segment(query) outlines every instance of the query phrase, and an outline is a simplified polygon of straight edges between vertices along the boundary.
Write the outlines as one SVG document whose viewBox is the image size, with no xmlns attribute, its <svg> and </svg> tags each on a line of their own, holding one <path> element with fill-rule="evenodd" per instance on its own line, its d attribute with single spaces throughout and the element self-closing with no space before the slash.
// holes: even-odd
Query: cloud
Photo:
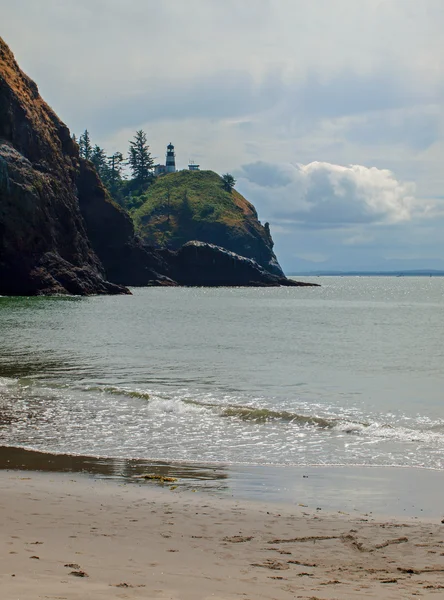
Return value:
<svg viewBox="0 0 444 600">
<path fill-rule="evenodd" d="M 412 71 L 398 70 L 395 64 L 375 65 L 371 71 L 363 73 L 356 68 L 348 68 L 328 75 L 322 74 L 315 70 L 311 70 L 302 81 L 297 80 L 286 90 L 285 99 L 286 110 L 303 114 L 311 118 L 331 118 L 368 112 L 398 108 L 429 102 L 436 97 L 436 93 L 425 86 L 417 86 L 418 79 Z"/>
<path fill-rule="evenodd" d="M 262 161 L 245 165 L 237 173 L 239 189 L 245 191 L 248 197 L 257 199 L 267 214 L 267 218 L 281 222 L 296 223 L 310 227 L 325 228 L 335 228 L 354 224 L 371 223 L 380 224 L 401 222 L 411 220 L 413 213 L 424 210 L 415 198 L 415 184 L 398 181 L 392 171 L 359 165 L 342 166 L 323 162 L 314 162 L 304 165 L 296 164 L 273 165 Z"/>
<path fill-rule="evenodd" d="M 278 255 L 283 265 L 290 268 L 298 256 L 312 262 L 324 257 L 329 266 L 376 266 L 387 257 L 403 255 L 425 259 L 444 256 L 443 188 L 444 133 L 443 0 L 241 0 L 171 0 L 162 3 L 157 0 L 77 0 L 73 2 L 22 0 L 2 3 L 2 33 L 24 71 L 37 81 L 42 95 L 76 134 L 88 128 L 94 141 L 109 151 L 125 152 L 136 129 L 145 129 L 154 156 L 161 156 L 170 140 L 175 144 L 180 167 L 192 157 L 205 169 L 236 173 L 239 188 L 257 207 L 261 219 L 270 221 Z"/>
<path fill-rule="evenodd" d="M 390 144 L 407 145 L 416 150 L 424 150 L 440 139 L 441 135 L 442 108 L 436 104 L 431 106 L 417 107 L 406 110 L 390 110 L 370 113 L 347 119 L 343 127 L 344 138 L 354 143 L 378 146 L 383 143 Z"/>
<path fill-rule="evenodd" d="M 249 71 L 233 70 L 219 70 L 211 74 L 199 76 L 171 78 L 168 74 L 153 76 L 139 80 L 140 91 L 119 90 L 104 103 L 85 110 L 84 119 L 91 120 L 99 133 L 126 127 L 136 127 L 142 123 L 151 123 L 161 120 L 183 121 L 192 118 L 201 120 L 238 118 L 268 110 L 276 104 L 280 90 L 278 78 L 270 70 L 260 81 L 256 82 Z"/>
<path fill-rule="evenodd" d="M 151 69 L 150 75 L 134 73 L 133 80 L 117 87 L 112 84 L 112 75 L 108 81 L 114 90 L 95 89 L 96 83 L 81 93 L 87 94 L 87 102 L 74 102 L 74 97 L 67 101 L 76 122 L 80 119 L 89 127 L 93 125 L 99 133 L 161 120 L 179 121 L 186 119 L 244 119 L 239 124 L 245 135 L 254 135 L 255 129 L 282 130 L 286 138 L 310 134 L 323 122 L 332 122 L 344 127 L 343 135 L 349 140 L 360 143 L 377 143 L 377 132 L 393 132 L 394 140 L 406 137 L 422 146 L 433 141 L 439 135 L 437 102 L 439 94 L 425 86 L 418 86 L 413 75 L 398 74 L 395 65 L 364 74 L 349 70 L 333 74 L 326 79 L 314 70 L 303 77 L 297 74 L 286 76 L 280 66 L 263 66 L 260 73 L 253 74 L 246 64 L 228 68 L 216 64 L 211 72 L 174 74 L 167 70 Z M 53 91 L 58 97 L 57 102 L 64 101 L 64 96 L 72 93 L 66 88 Z M 250 132 L 246 128 L 246 123 L 250 123 Z"/>
</svg>

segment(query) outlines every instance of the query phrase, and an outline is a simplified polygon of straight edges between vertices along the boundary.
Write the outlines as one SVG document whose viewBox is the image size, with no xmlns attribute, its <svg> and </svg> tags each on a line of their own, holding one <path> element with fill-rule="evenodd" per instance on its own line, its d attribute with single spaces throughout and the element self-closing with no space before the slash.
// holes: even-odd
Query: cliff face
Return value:
<svg viewBox="0 0 444 600">
<path fill-rule="evenodd" d="M 104 277 L 104 270 L 88 239 L 76 194 L 76 187 L 80 169 L 77 145 L 72 141 L 69 131 L 39 95 L 37 87 L 20 69 L 7 45 L 0 37 L 0 294 L 77 293 L 125 293 L 125 289 L 107 282 Z"/>
<path fill-rule="evenodd" d="M 7 45 L 0 37 L 0 294 L 21 295 L 64 293 L 80 294 L 111 293 L 129 293 L 123 285 L 146 285 L 155 281 L 161 284 L 169 280 L 158 274 L 167 270 L 163 258 L 145 248 L 134 234 L 134 227 L 128 215 L 109 198 L 92 165 L 79 157 L 77 144 L 73 142 L 68 129 L 39 95 L 36 84 L 21 71 Z"/>
<path fill-rule="evenodd" d="M 234 191 L 232 195 L 222 190 L 219 176 L 213 173 L 179 173 L 160 179 L 153 187 L 157 204 L 150 214 L 147 204 L 138 217 L 139 226 L 147 241 L 159 246 L 159 239 L 149 235 L 153 222 L 160 235 L 174 241 L 173 248 L 178 248 L 190 238 L 215 243 L 234 252 L 229 252 L 210 244 L 192 242 L 175 251 L 155 249 L 146 245 L 134 232 L 133 222 L 127 214 L 110 199 L 91 163 L 79 158 L 78 149 L 66 127 L 39 95 L 36 84 L 21 71 L 7 45 L 0 37 L 0 295 L 81 294 L 129 293 L 125 285 L 294 285 L 285 279 L 273 253 L 270 232 L 259 223 L 254 207 Z M 213 195 L 192 191 L 201 180 L 214 191 Z M 170 182 L 185 182 L 185 187 L 178 185 L 173 194 Z M 165 213 L 164 190 L 168 190 L 168 207 Z M 236 251 L 262 265 L 236 255 Z M 173 198 L 177 209 L 173 215 Z"/>
<path fill-rule="evenodd" d="M 143 197 L 144 203 L 134 214 L 136 229 L 145 242 L 160 247 L 166 247 L 176 250 L 189 241 L 195 240 L 217 245 L 240 255 L 254 260 L 266 270 L 279 276 L 284 276 L 273 250 L 273 243 L 269 228 L 260 223 L 254 206 L 235 190 L 228 192 L 224 190 L 221 177 L 212 171 L 181 171 L 176 173 L 159 177 Z"/>
<path fill-rule="evenodd" d="M 164 274 L 168 271 L 168 266 L 164 258 L 159 255 L 155 250 L 145 247 L 141 241 L 134 233 L 134 227 L 131 219 L 127 213 L 110 200 L 92 164 L 86 161 L 81 160 L 77 178 L 77 191 L 80 210 L 84 220 L 88 237 L 105 270 L 108 279 L 117 284 L 135 286 L 143 286 L 155 283 L 159 284 L 170 283 Z"/>
</svg>

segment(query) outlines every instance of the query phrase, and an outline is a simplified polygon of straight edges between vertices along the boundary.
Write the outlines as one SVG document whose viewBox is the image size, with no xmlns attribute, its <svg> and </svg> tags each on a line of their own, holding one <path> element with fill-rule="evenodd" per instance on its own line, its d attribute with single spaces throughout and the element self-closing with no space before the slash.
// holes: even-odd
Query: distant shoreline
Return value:
<svg viewBox="0 0 444 600">
<path fill-rule="evenodd" d="M 321 271 L 299 272 L 293 272 L 285 274 L 288 277 L 292 277 L 335 276 L 360 276 L 372 277 L 376 276 L 395 277 L 444 277 L 444 270 L 408 270 L 404 271 Z"/>
</svg>

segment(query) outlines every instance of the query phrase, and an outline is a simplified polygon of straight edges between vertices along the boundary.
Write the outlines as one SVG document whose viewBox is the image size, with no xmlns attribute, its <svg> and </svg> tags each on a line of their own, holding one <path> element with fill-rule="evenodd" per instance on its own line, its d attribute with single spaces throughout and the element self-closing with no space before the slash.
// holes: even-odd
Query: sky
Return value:
<svg viewBox="0 0 444 600">
<path fill-rule="evenodd" d="M 87 127 L 93 141 L 108 150 L 125 152 L 137 128 L 146 131 L 152 154 L 162 162 L 168 142 L 175 144 L 179 169 L 193 159 L 204 169 L 232 173 L 237 179 L 236 188 L 255 205 L 262 223 L 269 221 L 277 255 L 285 271 L 338 270 L 444 269 L 444 0 L 167 0 L 13 0 L 0 0 L 1 34 L 14 53 L 22 69 L 36 81 L 43 97 L 77 136 Z"/>
</svg>

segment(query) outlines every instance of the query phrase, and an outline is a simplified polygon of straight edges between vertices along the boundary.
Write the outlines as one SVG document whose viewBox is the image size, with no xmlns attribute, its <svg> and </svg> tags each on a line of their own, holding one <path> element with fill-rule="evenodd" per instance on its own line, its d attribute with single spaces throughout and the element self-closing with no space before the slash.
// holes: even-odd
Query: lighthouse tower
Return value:
<svg viewBox="0 0 444 600">
<path fill-rule="evenodd" d="M 172 173 L 176 171 L 174 146 L 170 143 L 167 147 L 166 158 L 166 173 Z"/>
</svg>

